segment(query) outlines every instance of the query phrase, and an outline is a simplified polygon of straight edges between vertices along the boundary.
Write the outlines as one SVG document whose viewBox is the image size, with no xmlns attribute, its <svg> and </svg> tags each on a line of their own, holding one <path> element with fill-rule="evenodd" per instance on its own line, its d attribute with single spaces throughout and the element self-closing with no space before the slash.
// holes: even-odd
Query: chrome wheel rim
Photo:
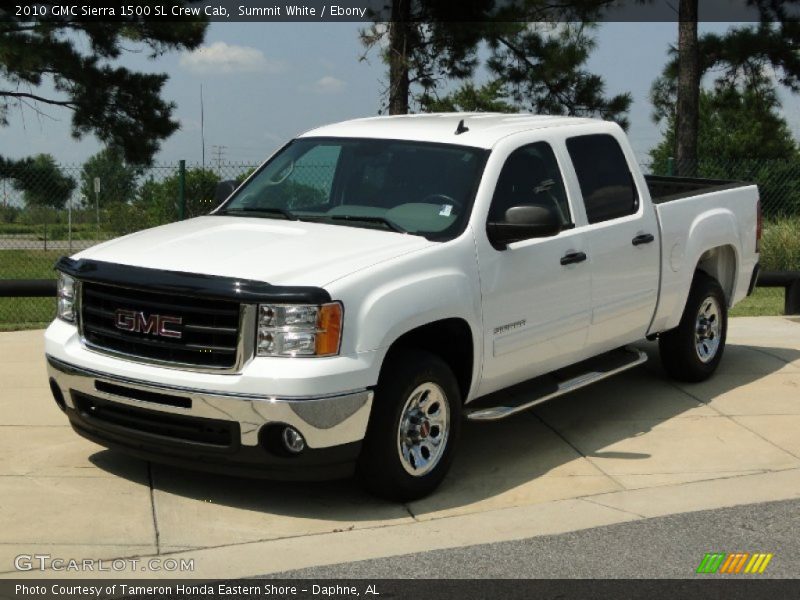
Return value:
<svg viewBox="0 0 800 600">
<path fill-rule="evenodd" d="M 432 382 L 426 382 L 413 389 L 402 410 L 398 429 L 397 447 L 401 463 L 406 472 L 415 477 L 423 476 L 435 468 L 443 456 L 448 440 L 450 420 L 449 407 L 444 391 L 440 386 Z"/>
<path fill-rule="evenodd" d="M 716 298 L 712 296 L 708 296 L 701 304 L 696 318 L 695 337 L 695 347 L 698 358 L 704 363 L 707 363 L 715 357 L 719 349 L 721 338 L 721 308 Z"/>
</svg>

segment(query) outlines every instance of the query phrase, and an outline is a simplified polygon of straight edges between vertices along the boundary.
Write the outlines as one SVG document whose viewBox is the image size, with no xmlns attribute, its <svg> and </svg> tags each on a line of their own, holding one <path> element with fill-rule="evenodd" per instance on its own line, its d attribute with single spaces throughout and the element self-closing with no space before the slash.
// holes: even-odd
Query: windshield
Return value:
<svg viewBox="0 0 800 600">
<path fill-rule="evenodd" d="M 377 228 L 426 236 L 432 239 L 453 239 L 465 229 L 477 185 L 489 151 L 452 145 L 376 139 L 300 138 L 287 145 L 244 185 L 216 214 L 318 221 L 339 225 Z"/>
</svg>

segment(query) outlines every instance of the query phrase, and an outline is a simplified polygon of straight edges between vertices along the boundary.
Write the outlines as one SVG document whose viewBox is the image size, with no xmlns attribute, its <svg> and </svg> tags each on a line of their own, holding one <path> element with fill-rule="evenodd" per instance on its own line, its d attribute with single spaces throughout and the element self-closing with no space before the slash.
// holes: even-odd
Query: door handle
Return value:
<svg viewBox="0 0 800 600">
<path fill-rule="evenodd" d="M 560 260 L 560 264 L 563 265 L 573 264 L 582 262 L 586 260 L 588 256 L 583 252 L 571 252 L 564 255 Z"/>
<path fill-rule="evenodd" d="M 635 236 L 632 240 L 632 245 L 636 246 L 653 242 L 655 238 L 652 234 L 646 233 Z"/>
</svg>

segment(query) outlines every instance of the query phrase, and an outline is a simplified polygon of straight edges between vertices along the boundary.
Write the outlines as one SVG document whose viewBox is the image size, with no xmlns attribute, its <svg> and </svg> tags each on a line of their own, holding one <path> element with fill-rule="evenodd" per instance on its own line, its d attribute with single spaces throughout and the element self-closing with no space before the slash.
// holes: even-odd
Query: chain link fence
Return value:
<svg viewBox="0 0 800 600">
<path fill-rule="evenodd" d="M 214 206 L 215 189 L 218 182 L 228 180 L 241 181 L 256 168 L 257 164 L 221 163 L 205 167 L 181 162 L 138 169 L 119 165 L 104 170 L 80 165 L 33 164 L 18 172 L 6 171 L 0 181 L 0 279 L 48 279 L 54 277 L 53 265 L 60 256 L 73 254 L 100 242 L 143 229 L 208 213 Z M 709 158 L 700 160 L 692 171 L 696 177 L 753 181 L 759 185 L 765 224 L 761 258 L 765 269 L 800 270 L 800 161 L 755 160 L 725 161 Z M 56 302 L 51 298 L 0 298 L 0 330 L 42 326 L 51 320 Z M 333 175 L 310 165 L 298 165 L 292 179 L 298 198 L 313 197 L 319 183 L 314 179 Z M 661 175 L 684 174 L 690 170 L 670 160 L 655 162 L 644 160 L 640 162 L 644 171 Z"/>
</svg>

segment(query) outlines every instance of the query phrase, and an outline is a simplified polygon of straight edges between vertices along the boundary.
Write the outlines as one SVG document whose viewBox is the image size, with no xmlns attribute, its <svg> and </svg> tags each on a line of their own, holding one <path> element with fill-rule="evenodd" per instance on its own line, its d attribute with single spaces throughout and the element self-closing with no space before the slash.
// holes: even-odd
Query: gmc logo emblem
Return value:
<svg viewBox="0 0 800 600">
<path fill-rule="evenodd" d="M 117 309 L 115 313 L 115 324 L 116 328 L 121 330 L 152 335 L 169 338 L 180 339 L 182 336 L 182 332 L 169 326 L 177 326 L 182 324 L 182 318 L 180 317 L 152 314 L 146 317 L 145 312 L 121 309 Z"/>
</svg>

